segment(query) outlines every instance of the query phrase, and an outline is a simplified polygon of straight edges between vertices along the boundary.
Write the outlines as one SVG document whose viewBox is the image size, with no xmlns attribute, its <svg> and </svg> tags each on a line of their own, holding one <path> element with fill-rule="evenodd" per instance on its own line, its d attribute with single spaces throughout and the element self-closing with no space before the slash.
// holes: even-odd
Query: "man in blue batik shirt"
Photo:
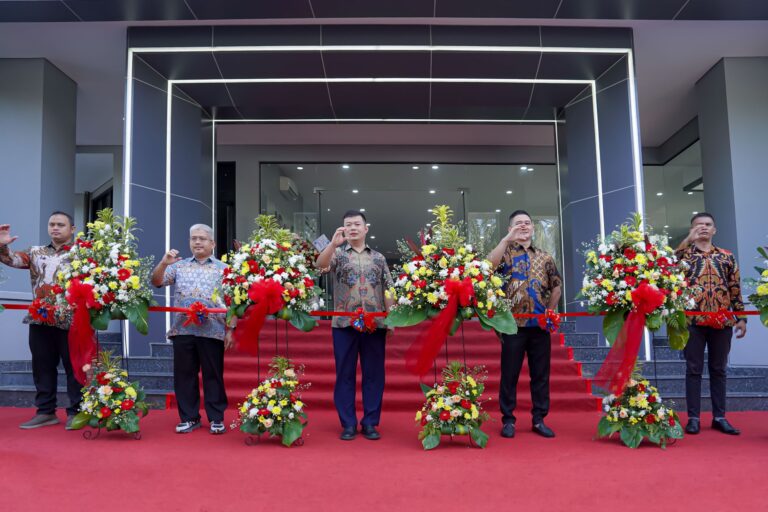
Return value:
<svg viewBox="0 0 768 512">
<path fill-rule="evenodd" d="M 505 289 L 513 314 L 544 314 L 548 309 L 555 310 L 561 295 L 561 279 L 552 256 L 532 244 L 534 228 L 530 215 L 521 209 L 511 213 L 508 233 L 488 256 L 488 260 L 498 268 L 498 272 L 506 279 Z M 524 358 L 527 354 L 530 373 L 530 384 L 533 406 L 532 410 L 533 432 L 548 438 L 555 437 L 554 433 L 544 422 L 544 417 L 548 414 L 550 402 L 549 387 L 551 349 L 551 337 L 549 332 L 539 327 L 537 318 L 517 318 L 518 333 L 514 335 L 502 335 L 500 402 L 503 425 L 501 435 L 509 439 L 515 435 L 515 414 L 517 385 Z"/>
<path fill-rule="evenodd" d="M 224 351 L 232 345 L 231 331 L 225 329 L 225 314 L 210 314 L 198 325 L 186 322 L 186 314 L 175 314 L 174 320 L 167 337 L 173 341 L 174 367 L 174 388 L 181 422 L 176 427 L 176 433 L 188 433 L 200 427 L 200 401 L 198 373 L 202 370 L 205 411 L 209 419 L 211 435 L 225 433 L 224 418 L 227 402 L 223 379 Z M 203 224 L 195 224 L 190 229 L 190 246 L 192 257 L 184 259 L 179 258 L 177 250 L 173 249 L 167 252 L 153 271 L 152 284 L 158 287 L 175 285 L 174 306 L 179 307 L 188 307 L 197 301 L 209 308 L 224 307 L 223 303 L 214 303 L 214 292 L 219 289 L 225 264 L 213 257 L 214 242 L 212 228 Z"/>
</svg>

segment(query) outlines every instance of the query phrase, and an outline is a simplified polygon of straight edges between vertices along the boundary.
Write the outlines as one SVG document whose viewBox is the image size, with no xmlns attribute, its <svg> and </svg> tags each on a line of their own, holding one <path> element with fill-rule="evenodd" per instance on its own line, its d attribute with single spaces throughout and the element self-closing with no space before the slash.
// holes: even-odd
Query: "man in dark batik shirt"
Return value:
<svg viewBox="0 0 768 512">
<path fill-rule="evenodd" d="M 534 227 L 530 216 L 526 211 L 519 210 L 512 213 L 507 234 L 487 257 L 506 281 L 505 292 L 512 305 L 512 314 L 543 314 L 556 308 L 561 295 L 561 279 L 552 256 L 532 245 Z M 551 348 L 551 334 L 539 326 L 536 318 L 517 318 L 518 334 L 502 336 L 500 403 L 503 424 L 502 437 L 512 438 L 515 434 L 516 389 L 524 358 L 527 354 L 530 372 L 531 384 L 533 431 L 547 438 L 555 437 L 554 432 L 544 424 L 544 417 L 548 414 L 550 402 L 549 383 Z"/>
<path fill-rule="evenodd" d="M 342 427 L 341 440 L 353 440 L 357 431 L 357 419 L 355 407 L 356 383 L 356 371 L 359 357 L 362 374 L 362 393 L 364 414 L 360 422 L 363 436 L 372 440 L 380 439 L 380 435 L 376 428 L 379 424 L 384 390 L 386 329 L 381 318 L 376 318 L 377 328 L 374 332 L 360 332 L 351 326 L 351 317 L 334 317 L 332 325 L 334 354 L 336 366 L 336 381 L 334 389 L 334 400 Z M 384 256 L 366 245 L 367 226 L 365 217 L 360 211 L 352 210 L 345 213 L 343 217 L 344 225 L 336 230 L 330 244 L 319 255 L 316 264 L 323 272 L 330 272 L 332 278 L 335 311 L 352 312 L 360 308 L 367 312 L 388 311 L 392 304 L 385 296 L 385 291 L 392 286 L 392 279 Z"/>
<path fill-rule="evenodd" d="M 700 429 L 701 385 L 705 347 L 707 348 L 713 418 L 712 427 L 726 434 L 736 435 L 741 433 L 726 420 L 726 375 L 728 356 L 734 331 L 738 339 L 746 335 L 746 317 L 740 317 L 736 320 L 729 319 L 723 322 L 712 317 L 700 316 L 694 317 L 689 328 L 689 339 L 684 351 L 686 362 L 686 399 L 689 419 L 685 431 L 691 434 L 698 434 Z M 745 310 L 741 295 L 739 267 L 732 252 L 712 245 L 712 239 L 716 232 L 715 221 L 711 214 L 703 212 L 692 217 L 690 233 L 677 249 L 676 256 L 688 265 L 686 275 L 690 286 L 695 292 L 695 310 L 706 312 L 732 311 L 737 312 Z"/>
</svg>

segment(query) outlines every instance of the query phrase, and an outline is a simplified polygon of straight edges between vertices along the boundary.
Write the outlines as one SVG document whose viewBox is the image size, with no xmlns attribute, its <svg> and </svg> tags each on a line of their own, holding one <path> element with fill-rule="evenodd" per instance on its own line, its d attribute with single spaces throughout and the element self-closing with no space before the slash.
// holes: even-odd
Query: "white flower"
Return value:
<svg viewBox="0 0 768 512">
<path fill-rule="evenodd" d="M 104 397 L 110 396 L 113 392 L 112 387 L 108 385 L 105 385 L 98 388 L 98 394 Z"/>
<path fill-rule="evenodd" d="M 257 416 L 258 412 L 258 408 L 254 407 L 248 411 L 248 416 L 249 418 L 253 418 Z"/>
<path fill-rule="evenodd" d="M 455 418 L 461 415 L 461 411 L 460 411 L 457 409 L 452 409 L 450 413 L 451 417 Z"/>
<path fill-rule="evenodd" d="M 619 413 L 619 417 L 623 418 L 627 418 L 628 416 L 628 414 L 627 410 L 622 408 Z"/>
<path fill-rule="evenodd" d="M 285 370 L 284 375 L 289 378 L 292 379 L 296 376 L 294 369 L 289 368 Z"/>
<path fill-rule="evenodd" d="M 263 423 L 266 428 L 270 428 L 273 424 L 274 423 L 273 419 L 269 418 L 268 418 Z"/>
<path fill-rule="evenodd" d="M 288 414 L 288 418 L 291 419 L 293 419 L 295 417 L 293 412 L 292 412 Z"/>
</svg>

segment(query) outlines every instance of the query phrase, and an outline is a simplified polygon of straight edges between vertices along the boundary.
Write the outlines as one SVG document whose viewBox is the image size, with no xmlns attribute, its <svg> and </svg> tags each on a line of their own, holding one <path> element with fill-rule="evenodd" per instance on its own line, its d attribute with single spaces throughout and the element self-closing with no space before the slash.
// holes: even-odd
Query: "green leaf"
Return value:
<svg viewBox="0 0 768 512">
<path fill-rule="evenodd" d="M 757 250 L 761 256 L 765 259 L 768 259 L 768 252 L 766 252 L 766 248 L 761 246 L 762 247 L 758 247 Z"/>
<path fill-rule="evenodd" d="M 680 328 L 674 327 L 668 324 L 667 332 L 668 334 L 668 340 L 670 348 L 677 350 L 683 350 L 687 343 L 689 336 L 689 332 L 686 327 Z"/>
<path fill-rule="evenodd" d="M 89 424 L 91 420 L 92 416 L 90 413 L 84 412 L 80 412 L 72 419 L 71 429 L 78 430 L 83 428 Z"/>
<path fill-rule="evenodd" d="M 91 324 L 94 329 L 99 330 L 104 330 L 108 329 L 109 323 L 111 319 L 111 314 L 109 310 L 105 308 L 98 311 L 90 310 Z"/>
<path fill-rule="evenodd" d="M 304 426 L 300 421 L 296 420 L 286 422 L 283 427 L 282 440 L 282 444 L 289 447 L 301 436 Z"/>
<path fill-rule="evenodd" d="M 426 395 L 428 392 L 433 390 L 433 387 L 429 386 L 422 382 L 420 385 L 422 392 Z"/>
<path fill-rule="evenodd" d="M 457 314 L 452 323 L 451 328 L 449 332 L 449 336 L 453 336 L 456 332 L 460 326 L 463 320 L 463 318 L 461 314 Z"/>
<path fill-rule="evenodd" d="M 488 440 L 488 435 L 478 428 L 472 428 L 470 431 L 470 435 L 473 441 L 481 448 L 486 448 Z"/>
<path fill-rule="evenodd" d="M 623 310 L 614 310 L 607 313 L 603 320 L 603 331 L 606 338 L 612 346 L 615 341 L 624 324 L 624 314 L 627 312 Z"/>
<path fill-rule="evenodd" d="M 309 332 L 317 326 L 318 324 L 317 320 L 310 315 L 303 311 L 291 310 L 291 314 L 289 322 L 295 327 L 300 330 L 304 332 Z"/>
<path fill-rule="evenodd" d="M 624 444 L 629 447 L 633 449 L 638 447 L 642 441 L 643 436 L 639 429 L 635 428 L 623 427 L 620 433 L 620 437 Z"/>
<path fill-rule="evenodd" d="M 600 419 L 598 426 L 598 437 L 606 437 L 610 435 L 615 432 L 614 428 L 614 422 L 609 422 L 605 416 Z"/>
<path fill-rule="evenodd" d="M 648 315 L 646 319 L 646 327 L 652 331 L 656 331 L 660 329 L 662 324 L 662 319 L 661 314 L 662 313 L 658 312 L 651 315 Z"/>
<path fill-rule="evenodd" d="M 440 441 L 441 434 L 438 432 L 432 432 L 423 438 L 422 443 L 424 450 L 430 450 L 435 448 L 439 445 Z"/>
<path fill-rule="evenodd" d="M 389 312 L 385 320 L 385 324 L 389 327 L 407 327 L 419 324 L 427 318 L 427 309 L 399 308 L 395 308 Z"/>
<path fill-rule="evenodd" d="M 760 310 L 760 320 L 763 324 L 764 326 L 768 326 L 768 308 L 764 308 Z"/>
<path fill-rule="evenodd" d="M 124 311 L 128 320 L 140 333 L 144 335 L 148 334 L 148 305 L 144 302 L 137 304 L 133 304 L 127 307 Z"/>
<path fill-rule="evenodd" d="M 0 313 L 1 313 L 5 310 L 4 305 L 3 307 L 0 303 Z"/>
<path fill-rule="evenodd" d="M 139 431 L 139 418 L 137 414 L 133 413 L 129 413 L 125 415 L 122 421 L 122 430 L 127 433 L 134 433 Z"/>
<path fill-rule="evenodd" d="M 647 438 L 648 436 L 649 441 L 655 444 L 660 445 L 661 445 L 663 438 L 663 437 L 662 433 L 657 430 L 652 430 L 654 431 L 649 432 Z"/>
<path fill-rule="evenodd" d="M 498 312 L 491 318 L 490 318 L 476 310 L 477 315 L 482 326 L 491 329 L 493 329 L 500 333 L 512 335 L 517 333 L 517 324 L 511 312 Z"/>
<path fill-rule="evenodd" d="M 240 426 L 240 430 L 244 433 L 254 435 L 259 435 L 259 428 L 258 424 L 250 421 L 244 421 Z"/>
</svg>

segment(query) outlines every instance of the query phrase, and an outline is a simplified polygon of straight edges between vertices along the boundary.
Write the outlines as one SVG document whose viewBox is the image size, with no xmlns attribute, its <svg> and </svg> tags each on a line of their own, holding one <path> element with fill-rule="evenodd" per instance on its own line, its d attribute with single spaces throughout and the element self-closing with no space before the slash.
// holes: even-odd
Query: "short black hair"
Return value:
<svg viewBox="0 0 768 512">
<path fill-rule="evenodd" d="M 532 221 L 532 217 L 527 211 L 520 209 L 512 212 L 509 217 L 509 223 L 511 223 L 514 217 L 518 216 L 519 215 L 525 215 L 529 217 Z"/>
<path fill-rule="evenodd" d="M 56 210 L 58 211 L 53 211 L 49 216 L 49 218 L 55 215 L 60 215 L 65 216 L 69 220 L 70 226 L 74 226 L 74 220 L 73 216 L 68 213 L 62 211 Z"/>
<path fill-rule="evenodd" d="M 707 212 L 699 212 L 694 215 L 691 219 L 691 224 L 692 226 L 696 219 L 701 218 L 709 218 L 711 219 L 713 224 L 716 224 L 715 219 L 713 215 Z"/>
<path fill-rule="evenodd" d="M 344 214 L 342 218 L 342 221 L 346 220 L 345 219 L 359 216 L 363 218 L 364 222 L 368 222 L 365 216 L 361 211 L 357 210 L 347 210 Z"/>
</svg>

